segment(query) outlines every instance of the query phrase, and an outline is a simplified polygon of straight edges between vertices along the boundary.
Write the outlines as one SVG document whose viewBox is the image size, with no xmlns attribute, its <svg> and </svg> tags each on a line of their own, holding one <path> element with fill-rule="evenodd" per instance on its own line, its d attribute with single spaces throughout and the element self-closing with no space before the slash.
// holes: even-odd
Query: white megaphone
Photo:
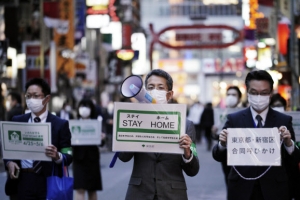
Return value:
<svg viewBox="0 0 300 200">
<path fill-rule="evenodd" d="M 143 87 L 143 82 L 140 76 L 132 75 L 125 79 L 121 85 L 121 94 L 125 97 L 130 98 L 134 97 L 135 98 L 141 103 L 156 103 L 156 101 Z"/>
</svg>

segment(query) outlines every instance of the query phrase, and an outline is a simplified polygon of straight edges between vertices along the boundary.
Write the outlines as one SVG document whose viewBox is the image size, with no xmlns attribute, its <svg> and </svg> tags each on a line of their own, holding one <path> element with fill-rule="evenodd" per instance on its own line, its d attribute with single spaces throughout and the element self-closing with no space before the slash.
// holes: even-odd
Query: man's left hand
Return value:
<svg viewBox="0 0 300 200">
<path fill-rule="evenodd" d="M 46 147 L 46 153 L 45 151 L 46 156 L 50 157 L 55 161 L 59 159 L 59 155 L 57 149 L 54 145 L 50 145 Z"/>
<path fill-rule="evenodd" d="M 183 148 L 184 150 L 184 157 L 187 159 L 189 159 L 191 155 L 191 152 L 190 147 L 192 143 L 192 141 L 190 137 L 188 136 L 190 135 L 184 134 L 185 135 L 181 136 L 180 141 L 179 139 L 180 148 Z"/>
<path fill-rule="evenodd" d="M 279 129 L 279 130 L 281 133 L 281 139 L 283 139 L 283 141 L 285 145 L 285 146 L 289 147 L 293 145 L 293 144 L 291 140 L 291 135 L 289 131 L 286 127 L 287 126 L 281 126 Z"/>
</svg>

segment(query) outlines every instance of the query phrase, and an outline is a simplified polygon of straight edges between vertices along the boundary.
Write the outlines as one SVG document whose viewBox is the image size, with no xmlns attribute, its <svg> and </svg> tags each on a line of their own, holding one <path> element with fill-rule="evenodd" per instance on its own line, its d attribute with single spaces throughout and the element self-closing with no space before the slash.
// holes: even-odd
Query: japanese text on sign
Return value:
<svg viewBox="0 0 300 200">
<path fill-rule="evenodd" d="M 228 165 L 259 166 L 267 166 L 269 165 L 278 166 L 281 164 L 280 143 L 280 135 L 277 128 L 228 128 L 227 154 L 227 159 Z"/>
</svg>

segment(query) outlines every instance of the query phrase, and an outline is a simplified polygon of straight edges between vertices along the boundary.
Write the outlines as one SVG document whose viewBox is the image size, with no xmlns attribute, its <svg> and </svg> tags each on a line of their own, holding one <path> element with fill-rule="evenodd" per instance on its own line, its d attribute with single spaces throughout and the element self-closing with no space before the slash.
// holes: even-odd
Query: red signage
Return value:
<svg viewBox="0 0 300 200">
<path fill-rule="evenodd" d="M 24 49 L 26 56 L 26 80 L 29 80 L 36 77 L 41 77 L 40 49 L 40 44 L 36 43 L 24 43 Z M 44 55 L 44 78 L 50 85 L 50 78 L 49 59 L 49 51 L 46 51 Z"/>
<path fill-rule="evenodd" d="M 193 25 L 171 26 L 166 28 L 157 33 L 154 32 L 152 23 L 150 25 L 150 30 L 153 39 L 151 43 L 158 43 L 165 47 L 169 48 L 178 49 L 192 49 L 215 48 L 225 48 L 230 46 L 242 40 L 243 38 L 242 30 L 238 30 L 232 27 L 224 25 Z M 198 39 L 201 40 L 196 43 L 189 44 L 185 43 L 181 43 L 174 45 L 166 41 L 161 40 L 160 35 L 170 30 L 179 32 L 176 37 L 181 40 L 190 40 L 194 41 Z M 221 31 L 228 30 L 232 32 L 235 37 L 229 42 L 222 42 L 222 36 Z M 191 33 L 192 31 L 197 32 L 195 31 L 202 32 L 200 31 L 207 32 L 212 32 L 207 34 L 203 33 Z M 202 42 L 201 41 L 204 35 L 208 35 L 206 40 Z M 181 32 L 186 31 L 186 34 Z"/>
<path fill-rule="evenodd" d="M 122 48 L 125 49 L 131 49 L 131 42 L 132 28 L 130 24 L 122 24 Z"/>
<path fill-rule="evenodd" d="M 154 25 L 150 24 L 150 31 L 152 35 L 152 41 L 150 45 L 150 66 L 152 70 L 152 54 L 155 43 L 158 43 L 165 47 L 175 49 L 190 49 L 221 48 L 225 48 L 230 46 L 242 40 L 243 38 L 243 30 L 238 30 L 230 26 L 222 25 L 199 25 L 201 24 L 191 25 L 171 26 L 164 29 L 157 33 L 154 32 L 153 26 Z M 161 35 L 166 32 L 171 30 L 176 32 L 176 39 L 179 43 L 171 43 L 168 41 L 163 41 Z M 224 30 L 231 31 L 233 38 L 230 40 L 222 40 L 222 31 Z M 181 41 L 188 41 L 186 42 L 179 42 Z"/>
</svg>

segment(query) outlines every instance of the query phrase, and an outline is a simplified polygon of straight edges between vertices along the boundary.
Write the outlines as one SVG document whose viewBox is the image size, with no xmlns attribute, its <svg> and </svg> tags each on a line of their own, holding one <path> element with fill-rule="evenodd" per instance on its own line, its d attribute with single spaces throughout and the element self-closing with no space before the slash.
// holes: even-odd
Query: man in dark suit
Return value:
<svg viewBox="0 0 300 200">
<path fill-rule="evenodd" d="M 289 169 L 295 165 L 300 159 L 300 150 L 294 145 L 295 135 L 292 126 L 292 117 L 286 115 L 276 111 L 269 107 L 269 104 L 273 89 L 273 83 L 274 83 L 270 74 L 263 70 L 249 72 L 245 81 L 250 107 L 238 112 L 227 115 L 227 121 L 219 136 L 219 143 L 214 146 L 213 151 L 213 156 L 215 160 L 220 162 L 227 160 L 227 137 L 228 133 L 227 128 L 252 128 L 256 127 L 261 128 L 270 128 L 277 127 L 281 135 L 283 142 L 281 149 L 281 166 L 271 167 L 268 171 L 268 167 L 258 166 L 242 166 L 231 168 L 228 178 L 228 200 L 270 200 L 286 200 L 291 199 L 289 192 Z"/>
<path fill-rule="evenodd" d="M 46 147 L 45 148 L 45 155 L 52 158 L 52 162 L 25 160 L 5 160 L 5 165 L 11 179 L 18 179 L 17 193 L 19 199 L 46 199 L 46 178 L 52 175 L 53 169 L 58 176 L 62 176 L 62 161 L 64 158 L 64 165 L 68 165 L 72 162 L 71 135 L 69 128 L 68 121 L 59 118 L 51 114 L 47 109 L 47 105 L 50 100 L 50 93 L 51 91 L 49 86 L 43 79 L 35 78 L 27 82 L 25 87 L 26 89 L 26 95 L 25 95 L 27 107 L 31 110 L 31 113 L 13 117 L 12 121 L 29 123 L 50 122 L 51 124 L 51 138 L 52 144 Z M 13 186 L 9 186 L 9 181 L 6 182 L 6 190 L 11 191 Z M 19 179 L 15 175 L 15 171 L 20 169 Z"/>
<path fill-rule="evenodd" d="M 195 176 L 199 170 L 199 161 L 196 153 L 192 153 L 191 148 L 192 143 L 196 143 L 194 123 L 186 119 L 186 134 L 180 137 L 179 146 L 185 150 L 183 155 L 178 154 L 154 153 L 140 153 L 136 152 L 124 153 L 125 152 L 119 154 L 119 159 L 126 162 L 134 158 L 134 164 L 132 174 L 129 182 L 129 186 L 127 191 L 126 198 L 128 200 L 134 199 L 139 200 L 174 199 L 187 200 L 187 188 L 184 176 L 183 171 L 189 176 Z M 145 81 L 146 88 L 154 99 L 156 99 L 157 103 L 166 103 L 173 97 L 173 93 L 172 89 L 173 85 L 173 81 L 170 75 L 164 71 L 159 69 L 155 69 L 148 74 Z"/>
<path fill-rule="evenodd" d="M 58 112 L 55 114 L 62 119 L 68 120 L 73 119 L 74 119 L 74 117 L 72 113 L 72 108 L 66 100 L 63 104 L 62 109 Z"/>
<path fill-rule="evenodd" d="M 23 114 L 22 101 L 20 94 L 15 92 L 10 92 L 7 97 L 6 103 L 7 115 L 6 119 L 7 121 L 11 121 L 13 117 L 14 116 Z"/>
</svg>

